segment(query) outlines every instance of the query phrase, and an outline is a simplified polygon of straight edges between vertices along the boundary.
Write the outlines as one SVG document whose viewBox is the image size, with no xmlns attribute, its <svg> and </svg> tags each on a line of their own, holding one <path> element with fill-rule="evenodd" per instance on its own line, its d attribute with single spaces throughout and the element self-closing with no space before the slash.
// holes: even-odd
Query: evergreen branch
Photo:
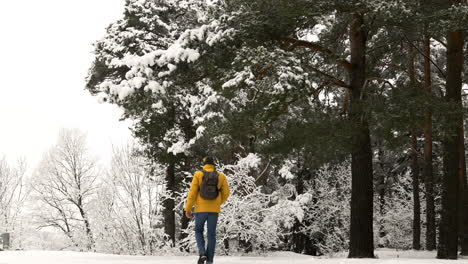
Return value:
<svg viewBox="0 0 468 264">
<path fill-rule="evenodd" d="M 348 110 L 350 97 L 350 92 L 351 91 L 347 90 L 343 100 L 343 105 L 341 113 L 340 111 L 340 116 L 342 116 L 346 114 Z"/>
<path fill-rule="evenodd" d="M 351 89 L 350 85 L 346 84 L 344 81 L 340 80 L 333 76 L 316 68 L 312 66 L 306 66 L 306 67 L 315 72 L 326 77 L 334 84 L 340 87 L 346 88 L 347 89 Z"/>
<path fill-rule="evenodd" d="M 441 40 L 437 38 L 433 37 L 430 37 L 435 40 L 439 43 L 446 48 L 447 48 L 447 44 L 445 43 Z"/>
<path fill-rule="evenodd" d="M 255 74 L 254 72 L 254 76 L 255 76 L 257 80 L 260 80 L 266 71 L 274 65 L 271 63 L 269 63 L 263 67 L 258 71 Z"/>
<path fill-rule="evenodd" d="M 390 85 L 391 88 L 395 89 L 395 87 L 387 80 L 383 78 L 377 77 L 370 77 L 372 78 L 367 78 L 364 83 L 363 87 L 360 94 L 360 99 L 362 100 L 364 96 L 364 93 L 367 88 L 369 83 L 373 81 L 383 82 L 385 85 L 385 83 Z"/>
<path fill-rule="evenodd" d="M 287 113 L 287 111 L 288 107 L 296 102 L 301 99 L 311 96 L 317 97 L 322 90 L 326 87 L 331 84 L 333 84 L 333 82 L 329 81 L 325 82 L 315 89 L 306 93 L 304 96 L 297 96 L 288 101 L 285 101 L 283 106 L 281 110 L 276 113 L 276 115 L 266 122 L 261 126 L 254 130 L 270 129 L 269 128 L 275 121 L 277 121 L 280 116 Z"/>
<path fill-rule="evenodd" d="M 290 50 L 294 49 L 296 47 L 305 47 L 310 49 L 335 58 L 337 63 L 345 68 L 348 72 L 352 72 L 352 66 L 350 62 L 345 59 L 338 58 L 338 56 L 331 50 L 320 45 L 316 43 L 296 39 L 287 37 L 279 37 L 275 40 L 283 41 L 293 44 L 290 46 Z"/>
<path fill-rule="evenodd" d="M 378 77 L 371 77 L 366 79 L 366 83 L 371 81 L 375 81 L 382 82 L 388 84 L 391 88 L 395 89 L 394 85 L 392 84 L 386 79 Z"/>
<path fill-rule="evenodd" d="M 432 64 L 436 67 L 444 79 L 446 76 L 440 67 L 429 57 L 415 45 L 414 44 L 412 41 L 411 42 L 405 34 L 404 36 L 405 38 L 410 45 L 415 48 L 418 52 L 419 53 L 424 57 L 428 59 L 431 63 Z"/>
</svg>

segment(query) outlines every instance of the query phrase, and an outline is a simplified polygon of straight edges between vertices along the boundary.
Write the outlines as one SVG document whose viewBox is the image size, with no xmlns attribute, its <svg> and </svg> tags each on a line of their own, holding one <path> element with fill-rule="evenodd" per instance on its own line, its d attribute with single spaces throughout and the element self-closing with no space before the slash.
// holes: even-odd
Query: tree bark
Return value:
<svg viewBox="0 0 468 264">
<path fill-rule="evenodd" d="M 165 197 L 167 198 L 163 201 L 164 211 L 163 213 L 164 217 L 164 229 L 165 233 L 169 238 L 171 240 L 172 246 L 175 246 L 175 202 L 173 198 L 169 198 Z M 173 195 L 175 191 L 175 164 L 174 157 L 171 157 L 168 166 L 166 170 L 166 191 Z"/>
<path fill-rule="evenodd" d="M 297 253 L 303 253 L 305 249 L 305 242 L 307 238 L 306 237 L 300 230 L 301 226 L 303 226 L 303 223 L 302 223 L 296 219 L 291 231 L 292 233 L 291 246 L 293 251 Z M 299 160 L 298 162 L 299 172 L 297 175 L 297 179 L 296 186 L 297 195 L 300 195 L 304 193 L 304 168 L 301 168 L 301 164 Z"/>
<path fill-rule="evenodd" d="M 414 201 L 413 212 L 413 244 L 412 246 L 414 250 L 420 250 L 421 246 L 420 247 L 421 227 L 421 219 L 420 217 L 421 209 L 419 191 L 420 191 L 419 186 L 419 168 L 417 147 L 417 138 L 416 134 L 413 130 L 411 134 L 413 152 L 411 154 L 412 163 L 411 167 L 413 184 L 413 197 Z"/>
<path fill-rule="evenodd" d="M 365 108 L 365 95 L 364 86 L 366 79 L 366 36 L 364 18 L 363 14 L 357 12 L 353 14 L 353 19 L 350 28 L 351 62 L 350 81 L 352 91 L 350 103 L 350 117 L 353 128 L 352 140 L 353 144 L 351 168 L 352 176 L 351 213 L 350 238 L 350 243 L 349 258 L 374 258 L 373 227 L 373 179 L 372 154 L 369 128 Z"/>
<path fill-rule="evenodd" d="M 378 193 L 379 209 L 379 214 L 382 220 L 379 224 L 379 238 L 382 239 L 387 235 L 383 221 L 383 217 L 385 216 L 386 212 L 386 175 L 384 159 L 384 153 L 383 148 L 381 144 L 377 144 L 378 148 L 378 162 L 380 169 L 380 173 L 373 176 L 377 178 L 377 188 L 376 192 Z M 379 242 L 378 247 L 385 247 L 387 243 L 381 244 Z"/>
<path fill-rule="evenodd" d="M 460 140 L 459 146 L 460 154 L 460 162 L 459 185 L 460 196 L 459 209 L 460 214 L 459 217 L 459 239 L 461 251 L 461 255 L 468 256 L 468 192 L 466 168 L 465 146 L 464 137 L 464 126 L 463 121 L 460 128 L 459 138 Z"/>
<path fill-rule="evenodd" d="M 85 225 L 85 228 L 88 239 L 87 249 L 90 250 L 93 248 L 94 244 L 94 240 L 90 224 L 89 220 L 83 207 L 82 198 L 80 197 L 79 196 L 77 205 L 80 215 L 82 218 Z"/>
<path fill-rule="evenodd" d="M 444 153 L 445 169 L 443 178 L 442 199 L 442 208 L 439 235 L 440 233 L 437 257 L 445 259 L 456 259 L 458 248 L 458 212 L 459 192 L 458 185 L 459 181 L 460 151 L 459 145 L 460 139 L 460 125 L 463 121 L 461 109 L 457 109 L 457 111 L 451 111 L 446 114 L 444 149 Z M 447 67 L 446 94 L 445 98 L 448 103 L 461 107 L 462 70 L 463 66 L 463 37 L 461 31 L 452 31 L 447 33 Z"/>
<path fill-rule="evenodd" d="M 420 204 L 419 187 L 419 165 L 418 158 L 419 150 L 418 152 L 417 133 L 416 128 L 413 127 L 410 133 L 411 137 L 411 168 L 412 176 L 413 198 L 413 242 L 412 246 L 414 250 L 420 250 L 421 224 L 420 214 L 421 208 Z M 409 48 L 409 56 L 410 54 L 408 69 L 409 71 L 410 87 L 416 95 L 417 84 L 416 80 L 415 59 L 415 51 L 413 47 L 414 43 L 410 43 Z"/>
<path fill-rule="evenodd" d="M 187 218 L 185 214 L 185 211 L 182 207 L 182 214 L 180 220 L 180 226 L 179 241 L 184 240 L 189 235 L 185 232 L 184 232 L 188 227 L 189 226 L 190 218 Z M 185 160 L 183 170 L 186 171 L 190 171 L 192 167 L 190 166 L 192 165 L 189 158 L 185 156 Z M 183 251 L 189 252 L 189 247 L 185 246 L 181 246 L 180 250 Z M 182 182 L 187 183 L 185 178 Z"/>
<path fill-rule="evenodd" d="M 424 166 L 423 171 L 425 188 L 426 210 L 426 249 L 431 251 L 436 249 L 436 235 L 435 212 L 433 176 L 433 163 L 432 148 L 433 144 L 432 135 L 432 111 L 428 109 L 425 114 L 425 122 L 423 132 L 425 140 L 424 143 Z M 432 83 L 430 61 L 429 59 L 431 55 L 430 44 L 430 38 L 426 35 L 424 42 L 424 77 L 425 89 L 428 95 L 432 95 Z"/>
</svg>

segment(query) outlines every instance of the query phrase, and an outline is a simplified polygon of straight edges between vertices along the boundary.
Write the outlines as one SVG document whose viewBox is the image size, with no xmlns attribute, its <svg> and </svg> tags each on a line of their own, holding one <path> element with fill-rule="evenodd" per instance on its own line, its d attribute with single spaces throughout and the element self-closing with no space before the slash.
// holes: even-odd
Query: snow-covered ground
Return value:
<svg viewBox="0 0 468 264">
<path fill-rule="evenodd" d="M 313 257 L 301 255 L 289 252 L 279 252 L 273 253 L 268 256 L 255 257 L 243 256 L 234 257 L 220 256 L 215 258 L 215 263 L 220 264 L 226 263 L 231 264 L 332 264 L 397 264 L 399 263 L 418 264 L 459 263 L 468 264 L 468 259 L 460 259 L 456 261 L 451 260 L 438 260 L 434 258 L 435 252 L 395 251 L 393 250 L 376 250 L 377 259 L 346 259 L 344 255 L 333 257 Z M 194 256 L 170 256 L 166 257 L 150 256 L 129 256 L 74 252 L 60 251 L 7 251 L 5 252 L 0 252 L 0 264 L 62 264 L 167 264 L 185 264 L 196 263 L 197 258 Z"/>
</svg>

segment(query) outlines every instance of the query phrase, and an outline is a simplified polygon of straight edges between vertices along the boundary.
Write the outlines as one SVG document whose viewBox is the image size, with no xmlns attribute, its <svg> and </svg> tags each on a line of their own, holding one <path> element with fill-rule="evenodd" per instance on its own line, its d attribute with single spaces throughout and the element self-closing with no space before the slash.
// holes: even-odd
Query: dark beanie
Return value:
<svg viewBox="0 0 468 264">
<path fill-rule="evenodd" d="M 205 165 L 209 164 L 210 165 L 215 165 L 215 162 L 213 157 L 209 156 L 208 156 L 204 158 L 203 159 L 203 164 Z"/>
</svg>

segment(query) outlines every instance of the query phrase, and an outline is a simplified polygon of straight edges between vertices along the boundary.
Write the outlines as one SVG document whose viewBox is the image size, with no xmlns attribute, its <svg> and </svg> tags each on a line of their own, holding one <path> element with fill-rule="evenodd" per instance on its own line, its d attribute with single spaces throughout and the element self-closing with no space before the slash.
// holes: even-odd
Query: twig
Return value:
<svg viewBox="0 0 468 264">
<path fill-rule="evenodd" d="M 427 56 L 415 45 L 411 42 L 405 34 L 404 36 L 405 38 L 410 45 L 415 48 L 418 52 L 419 53 L 424 57 L 428 59 L 438 70 L 443 77 L 444 78 L 446 78 L 446 76 L 442 70 L 431 58 Z"/>
<path fill-rule="evenodd" d="M 255 180 L 255 184 L 258 185 L 258 183 L 262 178 L 266 172 L 269 167 L 271 163 L 271 160 L 269 160 L 268 163 L 265 168 Z"/>
<path fill-rule="evenodd" d="M 287 37 L 279 37 L 275 40 L 284 41 L 292 44 L 289 49 L 293 49 L 296 47 L 305 47 L 310 49 L 330 56 L 336 58 L 336 62 L 340 65 L 344 67 L 348 72 L 352 72 L 352 66 L 350 62 L 348 60 L 339 58 L 338 57 L 334 52 L 327 48 L 323 47 L 320 45 L 316 43 L 296 39 Z"/>
<path fill-rule="evenodd" d="M 332 83 L 336 84 L 336 85 L 344 88 L 351 89 L 351 87 L 343 81 L 338 79 L 335 77 L 329 74 L 319 70 L 314 67 L 310 66 L 306 66 L 309 68 L 313 71 L 322 75 L 326 77 L 332 81 Z"/>
</svg>

